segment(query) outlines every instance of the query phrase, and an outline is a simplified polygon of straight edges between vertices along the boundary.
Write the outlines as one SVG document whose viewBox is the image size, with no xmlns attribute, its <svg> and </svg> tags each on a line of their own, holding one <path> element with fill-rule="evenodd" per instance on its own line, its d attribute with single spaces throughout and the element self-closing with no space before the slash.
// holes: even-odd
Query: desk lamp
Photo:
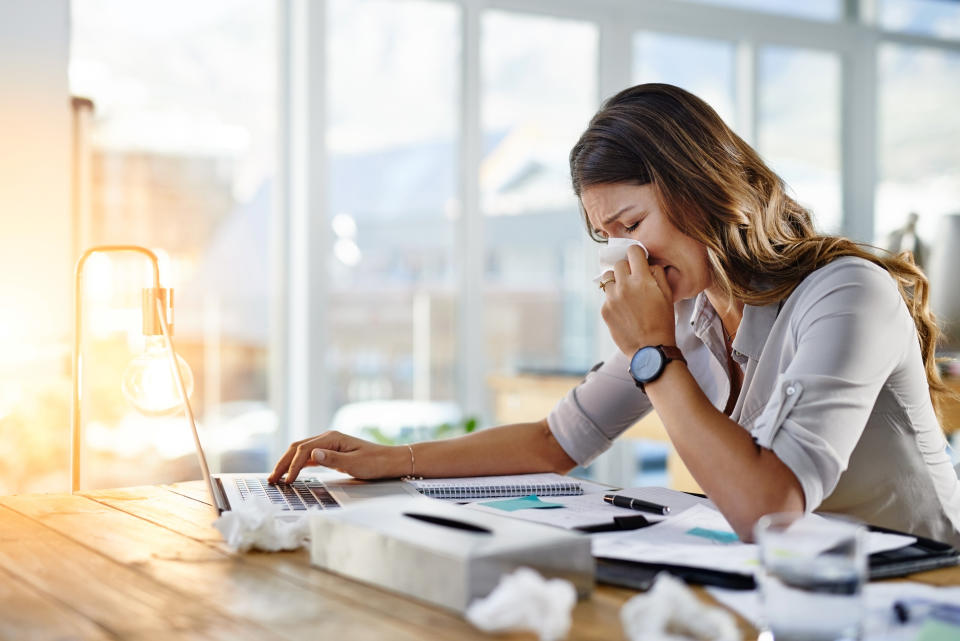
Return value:
<svg viewBox="0 0 960 641">
<path fill-rule="evenodd" d="M 160 287 L 159 263 L 156 255 L 148 249 L 133 245 L 103 245 L 87 249 L 78 260 L 75 271 L 75 325 L 73 351 L 73 390 L 71 423 L 72 437 L 71 482 L 72 492 L 79 491 L 81 475 L 82 430 L 80 416 L 82 371 L 83 361 L 81 352 L 83 272 L 87 259 L 95 253 L 139 253 L 150 260 L 153 272 L 153 286 L 142 290 L 142 329 L 146 339 L 146 346 L 143 353 L 132 360 L 124 373 L 121 388 L 124 395 L 132 405 L 142 413 L 149 416 L 159 416 L 176 412 L 183 406 L 199 450 L 199 439 L 189 398 L 193 389 L 193 377 L 188 365 L 174 350 L 172 339 L 173 290 Z M 205 461 L 201 457 L 201 465 L 204 478 L 209 476 Z"/>
</svg>

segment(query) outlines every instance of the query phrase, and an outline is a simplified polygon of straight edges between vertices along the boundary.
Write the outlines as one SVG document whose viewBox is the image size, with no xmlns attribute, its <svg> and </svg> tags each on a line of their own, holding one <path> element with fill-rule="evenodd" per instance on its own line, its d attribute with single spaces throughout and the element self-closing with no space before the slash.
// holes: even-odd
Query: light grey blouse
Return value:
<svg viewBox="0 0 960 641">
<path fill-rule="evenodd" d="M 733 346 L 733 357 L 744 371 L 744 381 L 731 418 L 747 430 L 761 447 L 770 449 L 794 472 L 804 491 L 807 511 L 843 512 L 871 523 L 926 536 L 960 546 L 960 485 L 946 450 L 946 442 L 932 407 L 915 325 L 891 275 L 865 259 L 845 256 L 808 275 L 784 302 L 760 307 L 746 306 Z M 549 428 L 569 456 L 583 466 L 609 447 L 613 439 L 652 409 L 649 400 L 635 385 L 627 370 L 628 358 L 618 351 L 561 400 L 548 416 Z M 676 338 L 694 377 L 714 406 L 723 411 L 731 389 L 720 319 L 702 292 L 697 298 L 676 303 Z"/>
</svg>

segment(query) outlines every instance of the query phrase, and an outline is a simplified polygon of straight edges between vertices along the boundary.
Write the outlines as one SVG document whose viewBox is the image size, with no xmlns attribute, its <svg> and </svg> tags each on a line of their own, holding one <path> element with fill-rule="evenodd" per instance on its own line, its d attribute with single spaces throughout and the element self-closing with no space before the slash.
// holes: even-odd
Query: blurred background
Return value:
<svg viewBox="0 0 960 641">
<path fill-rule="evenodd" d="M 193 403 L 214 471 L 266 471 L 289 442 L 332 427 L 392 443 L 453 435 L 506 421 L 539 419 L 591 366 L 614 349 L 599 318 L 600 295 L 592 285 L 596 247 L 587 239 L 569 183 L 567 153 L 604 97 L 639 81 L 679 84 L 706 99 L 783 177 L 823 230 L 917 254 L 932 277 L 935 305 L 949 328 L 960 315 L 955 282 L 960 263 L 960 2 L 949 0 L 269 0 L 36 0 L 0 0 L 0 485 L 0 493 L 64 491 L 68 486 L 74 264 L 83 249 L 99 243 L 136 243 L 160 255 L 162 283 L 175 289 L 175 340 L 195 379 Z M 85 268 L 82 404 L 86 456 L 85 488 L 198 479 L 192 441 L 183 416 L 146 417 L 129 406 L 119 388 L 127 363 L 144 349 L 138 301 L 151 272 L 137 257 L 100 255 Z M 647 423 L 582 473 L 615 483 L 683 483 L 661 429 Z"/>
</svg>

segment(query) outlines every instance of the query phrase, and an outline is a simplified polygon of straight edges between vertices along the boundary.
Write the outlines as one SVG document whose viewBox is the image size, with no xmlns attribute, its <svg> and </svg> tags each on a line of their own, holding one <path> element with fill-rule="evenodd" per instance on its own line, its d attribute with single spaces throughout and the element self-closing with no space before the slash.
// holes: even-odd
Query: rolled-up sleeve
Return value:
<svg viewBox="0 0 960 641">
<path fill-rule="evenodd" d="M 613 440 L 640 418 L 649 412 L 652 406 L 647 397 L 636 386 L 628 371 L 628 359 L 618 351 L 587 376 L 583 382 L 569 392 L 553 409 L 547 417 L 550 430 L 566 453 L 580 465 L 586 465 L 611 446 Z"/>
<path fill-rule="evenodd" d="M 777 356 L 787 365 L 781 369 L 768 402 L 750 429 L 759 446 L 772 450 L 793 472 L 803 488 L 807 511 L 813 511 L 835 488 L 863 432 L 883 385 L 917 339 L 912 320 L 894 281 L 887 272 L 865 260 L 848 261 L 824 274 L 814 273 L 797 296 L 791 324 L 792 344 Z"/>
</svg>

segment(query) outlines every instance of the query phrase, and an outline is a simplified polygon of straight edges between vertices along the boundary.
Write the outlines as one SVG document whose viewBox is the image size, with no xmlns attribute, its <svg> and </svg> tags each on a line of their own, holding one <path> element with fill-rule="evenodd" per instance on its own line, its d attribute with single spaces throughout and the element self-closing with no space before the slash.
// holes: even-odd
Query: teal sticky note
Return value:
<svg viewBox="0 0 960 641">
<path fill-rule="evenodd" d="M 916 638 L 915 641 L 953 641 L 960 638 L 960 625 L 954 624 L 940 619 L 930 618 L 925 621 Z"/>
<path fill-rule="evenodd" d="M 706 529 L 706 528 L 697 527 L 687 531 L 687 534 L 705 538 L 720 543 L 726 544 L 737 543 L 740 539 L 735 533 L 726 531 Z"/>
<path fill-rule="evenodd" d="M 564 507 L 562 504 L 542 502 L 536 495 L 531 494 L 525 497 L 485 502 L 480 504 L 485 505 L 506 511 L 514 511 L 522 509 L 543 509 L 560 508 Z"/>
</svg>

